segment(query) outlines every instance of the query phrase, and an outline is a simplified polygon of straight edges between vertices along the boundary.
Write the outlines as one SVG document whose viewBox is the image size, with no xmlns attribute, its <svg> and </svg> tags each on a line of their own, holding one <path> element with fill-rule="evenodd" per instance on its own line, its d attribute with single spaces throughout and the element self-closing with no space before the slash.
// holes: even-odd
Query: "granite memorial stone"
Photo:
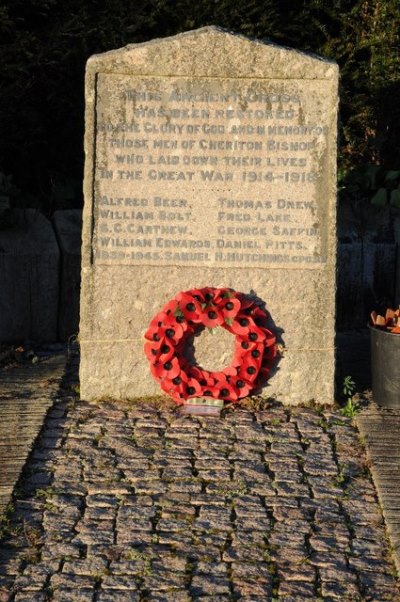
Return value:
<svg viewBox="0 0 400 602">
<path fill-rule="evenodd" d="M 150 375 L 143 349 L 143 335 L 153 315 L 179 291 L 199 287 L 229 287 L 245 293 L 253 292 L 266 303 L 285 349 L 277 370 L 262 393 L 294 405 L 313 399 L 322 403 L 333 403 L 334 383 L 336 140 L 338 70 L 336 64 L 289 49 L 249 40 L 211 26 L 169 38 L 134 45 L 89 58 L 86 77 L 85 200 L 83 223 L 81 321 L 81 394 L 86 400 L 100 397 L 137 398 L 161 393 Z M 206 362 L 207 350 L 201 357 Z"/>
</svg>

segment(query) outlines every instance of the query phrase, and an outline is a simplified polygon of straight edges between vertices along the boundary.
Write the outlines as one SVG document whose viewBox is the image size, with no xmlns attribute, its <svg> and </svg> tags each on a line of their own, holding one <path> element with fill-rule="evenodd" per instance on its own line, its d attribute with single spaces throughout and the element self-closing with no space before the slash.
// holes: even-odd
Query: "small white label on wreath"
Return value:
<svg viewBox="0 0 400 602">
<path fill-rule="evenodd" d="M 181 414 L 199 415 L 214 416 L 219 417 L 220 413 L 223 408 L 224 404 L 224 400 L 215 399 L 208 397 L 200 397 L 196 398 L 192 398 L 185 401 L 181 408 Z"/>
</svg>

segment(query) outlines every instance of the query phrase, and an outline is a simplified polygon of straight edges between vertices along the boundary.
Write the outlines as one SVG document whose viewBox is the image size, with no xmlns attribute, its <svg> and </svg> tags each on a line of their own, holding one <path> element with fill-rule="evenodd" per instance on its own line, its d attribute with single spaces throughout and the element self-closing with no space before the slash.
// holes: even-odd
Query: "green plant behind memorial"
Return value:
<svg viewBox="0 0 400 602">
<path fill-rule="evenodd" d="M 81 205 L 80 184 L 83 172 L 84 68 L 88 56 L 132 43 L 141 42 L 212 24 L 259 39 L 264 39 L 337 60 L 341 69 L 341 108 L 339 165 L 346 173 L 355 165 L 380 165 L 389 171 L 400 167 L 400 102 L 400 55 L 399 51 L 400 7 L 398 0 L 319 0 L 283 2 L 279 0 L 222 0 L 218 2 L 182 0 L 115 0 L 110 3 L 87 0 L 3 0 L 0 7 L 0 132 L 0 170 L 13 176 L 16 186 L 22 190 L 25 206 L 42 207 L 48 214 L 57 209 Z M 399 201 L 395 194 L 388 202 L 395 206 Z M 383 202 L 381 192 L 373 202 Z"/>
<path fill-rule="evenodd" d="M 358 201 L 369 204 L 376 207 L 391 207 L 396 209 L 400 209 L 400 169 L 396 170 L 386 169 L 379 165 L 364 164 L 346 172 L 342 173 L 339 181 L 343 200 Z"/>
</svg>

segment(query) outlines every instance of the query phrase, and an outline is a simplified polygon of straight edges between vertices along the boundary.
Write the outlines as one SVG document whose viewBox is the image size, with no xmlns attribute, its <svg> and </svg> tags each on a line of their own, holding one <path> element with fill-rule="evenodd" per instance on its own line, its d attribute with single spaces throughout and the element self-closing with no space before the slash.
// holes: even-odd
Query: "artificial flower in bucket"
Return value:
<svg viewBox="0 0 400 602">
<path fill-rule="evenodd" d="M 400 307 L 395 310 L 390 308 L 387 309 L 384 316 L 378 314 L 374 311 L 370 313 L 372 327 L 380 328 L 388 331 L 394 334 L 400 334 Z"/>
<path fill-rule="evenodd" d="M 276 352 L 276 337 L 267 326 L 268 315 L 254 299 L 228 288 L 206 287 L 180 292 L 168 302 L 152 320 L 145 334 L 146 343 L 144 349 L 150 364 L 151 373 L 164 392 L 171 396 L 178 404 L 204 409 L 195 413 L 213 413 L 213 409 L 220 408 L 224 402 L 235 402 L 247 396 L 261 385 L 269 375 Z M 223 328 L 235 336 L 234 356 L 231 364 L 216 372 L 203 369 L 188 358 L 187 348 L 193 337 L 205 328 L 213 329 Z"/>
</svg>

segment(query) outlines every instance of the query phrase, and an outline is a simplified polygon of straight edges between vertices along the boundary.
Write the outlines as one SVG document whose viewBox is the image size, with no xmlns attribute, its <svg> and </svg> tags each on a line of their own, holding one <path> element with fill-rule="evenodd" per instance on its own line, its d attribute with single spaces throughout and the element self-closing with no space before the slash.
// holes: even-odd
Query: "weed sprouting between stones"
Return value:
<svg viewBox="0 0 400 602">
<path fill-rule="evenodd" d="M 342 392 L 346 399 L 346 404 L 341 410 L 341 414 L 349 418 L 353 419 L 359 410 L 359 404 L 354 399 L 354 395 L 356 387 L 356 383 L 354 381 L 351 376 L 346 376 L 343 381 L 342 388 Z"/>
</svg>

